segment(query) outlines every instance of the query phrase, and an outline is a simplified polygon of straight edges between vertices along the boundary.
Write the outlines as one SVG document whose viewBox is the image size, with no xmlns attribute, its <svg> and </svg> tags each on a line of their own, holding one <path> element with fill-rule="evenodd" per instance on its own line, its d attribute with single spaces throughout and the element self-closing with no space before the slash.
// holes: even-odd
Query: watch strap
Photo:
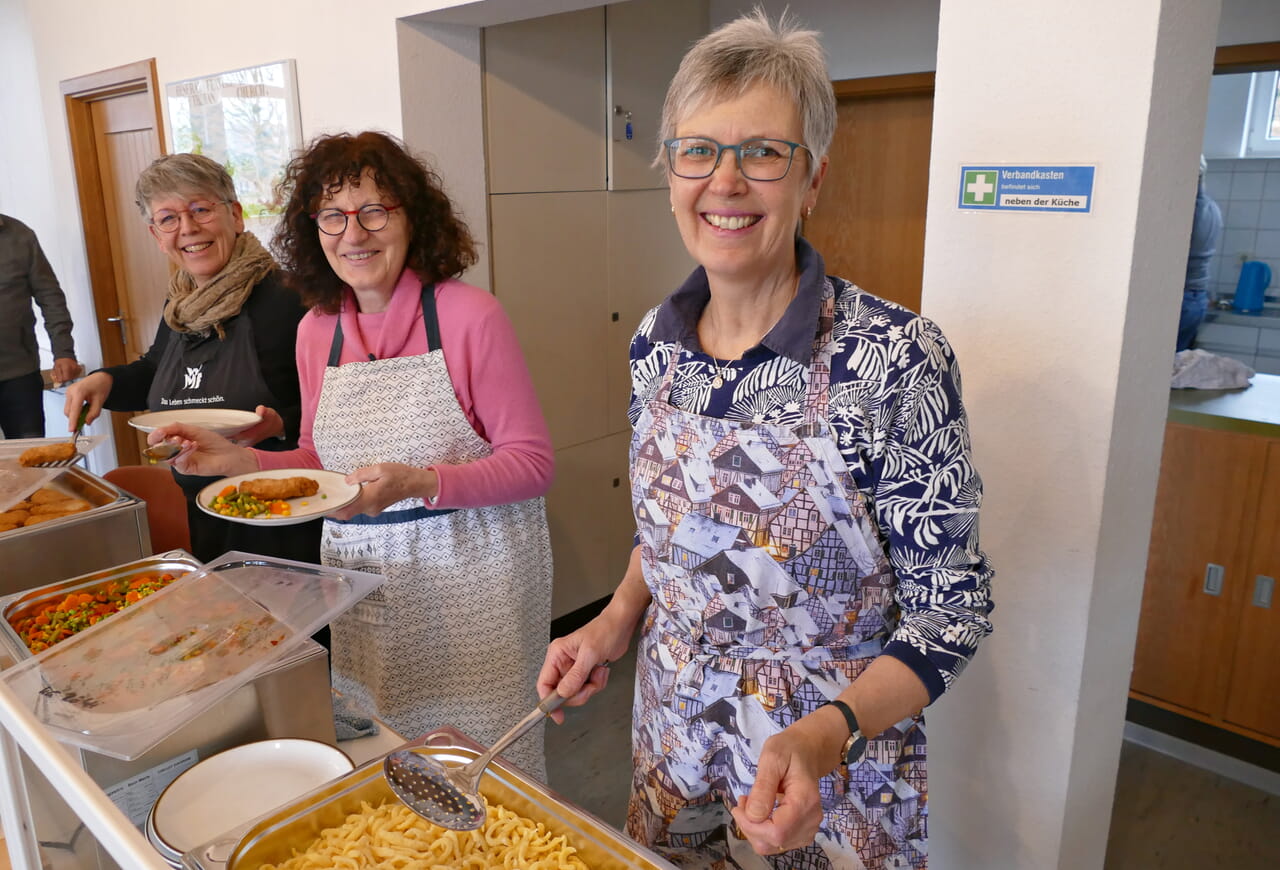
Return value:
<svg viewBox="0 0 1280 870">
<path fill-rule="evenodd" d="M 860 726 L 853 711 L 849 705 L 841 700 L 836 699 L 823 703 L 823 706 L 833 706 L 840 711 L 845 719 L 850 731 L 850 736 L 846 741 L 842 750 L 842 763 L 849 766 L 860 759 L 864 752 L 868 741 L 861 731 Z"/>
</svg>

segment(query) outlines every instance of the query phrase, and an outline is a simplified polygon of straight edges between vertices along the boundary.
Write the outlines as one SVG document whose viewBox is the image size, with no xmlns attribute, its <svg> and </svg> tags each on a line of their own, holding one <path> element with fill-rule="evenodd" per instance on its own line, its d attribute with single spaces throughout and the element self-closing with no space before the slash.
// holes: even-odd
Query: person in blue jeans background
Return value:
<svg viewBox="0 0 1280 870">
<path fill-rule="evenodd" d="M 1200 168 L 1182 302 L 1178 328 L 1176 350 L 1181 351 L 1190 349 L 1207 311 L 1211 261 L 1216 252 L 1223 228 L 1223 219 L 1218 203 L 1206 192 L 1204 175 L 1207 164 L 1202 154 Z"/>
</svg>

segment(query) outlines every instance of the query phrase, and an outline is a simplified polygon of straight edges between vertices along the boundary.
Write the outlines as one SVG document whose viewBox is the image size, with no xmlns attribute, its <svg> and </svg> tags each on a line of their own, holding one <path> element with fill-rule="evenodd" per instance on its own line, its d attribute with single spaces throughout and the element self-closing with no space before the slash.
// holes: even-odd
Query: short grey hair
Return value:
<svg viewBox="0 0 1280 870">
<path fill-rule="evenodd" d="M 791 15 L 784 10 L 775 26 L 763 9 L 757 6 L 753 11 L 727 23 L 696 42 L 686 54 L 670 84 L 663 107 L 655 166 L 667 168 L 662 141 L 673 137 L 678 122 L 712 99 L 735 99 L 760 82 L 771 85 L 795 102 L 802 121 L 805 143 L 812 153 L 810 176 L 816 173 L 820 159 L 826 155 L 836 128 L 836 102 L 818 32 L 802 29 Z"/>
<path fill-rule="evenodd" d="M 157 158 L 139 175 L 135 187 L 135 202 L 144 218 L 150 219 L 150 203 L 160 197 L 173 194 L 186 195 L 209 195 L 218 200 L 238 201 L 232 178 L 223 166 L 202 154 L 178 153 Z"/>
</svg>

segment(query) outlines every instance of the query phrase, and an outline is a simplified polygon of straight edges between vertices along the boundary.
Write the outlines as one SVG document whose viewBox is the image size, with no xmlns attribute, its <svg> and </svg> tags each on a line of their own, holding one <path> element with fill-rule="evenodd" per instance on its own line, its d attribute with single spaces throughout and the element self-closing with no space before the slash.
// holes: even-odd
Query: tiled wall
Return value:
<svg viewBox="0 0 1280 870">
<path fill-rule="evenodd" d="M 1224 219 L 1224 230 L 1213 269 L 1214 283 L 1212 290 L 1216 297 L 1231 297 L 1234 293 L 1242 261 L 1246 259 L 1266 261 L 1271 267 L 1274 276 L 1266 297 L 1271 303 L 1280 298 L 1280 159 L 1214 159 L 1207 161 L 1206 190 L 1219 203 Z"/>
</svg>

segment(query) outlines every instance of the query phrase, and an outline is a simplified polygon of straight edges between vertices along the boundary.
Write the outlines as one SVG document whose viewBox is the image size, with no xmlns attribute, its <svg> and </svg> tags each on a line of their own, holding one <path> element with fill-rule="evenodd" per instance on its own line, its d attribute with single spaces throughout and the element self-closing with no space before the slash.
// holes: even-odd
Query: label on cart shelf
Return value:
<svg viewBox="0 0 1280 870">
<path fill-rule="evenodd" d="M 142 827 L 153 805 L 163 790 L 179 775 L 199 761 L 198 751 L 194 749 L 134 775 L 104 789 L 107 795 L 135 826 Z"/>
</svg>

